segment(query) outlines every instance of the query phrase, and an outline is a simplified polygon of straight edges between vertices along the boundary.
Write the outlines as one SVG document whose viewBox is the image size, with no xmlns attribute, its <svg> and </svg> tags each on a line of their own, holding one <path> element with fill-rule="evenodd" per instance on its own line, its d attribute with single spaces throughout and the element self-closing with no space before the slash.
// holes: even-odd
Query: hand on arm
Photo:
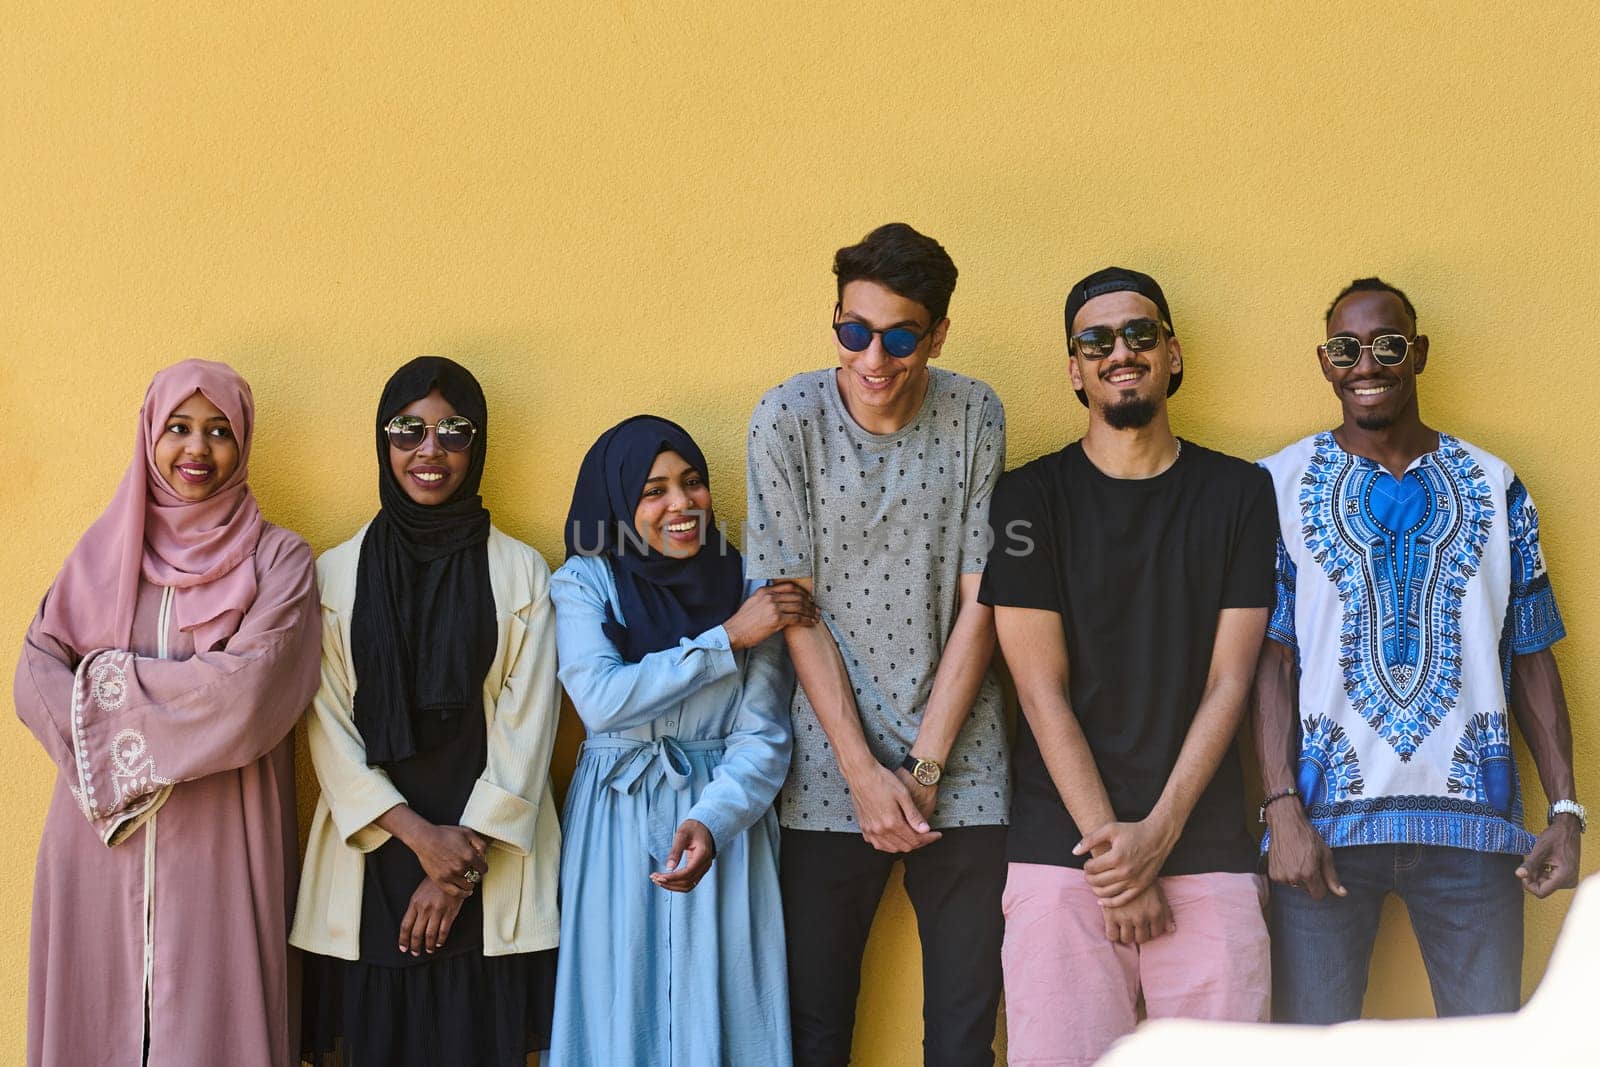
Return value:
<svg viewBox="0 0 1600 1067">
<path fill-rule="evenodd" d="M 1160 869 L 1180 837 L 1198 799 L 1210 783 L 1225 752 L 1233 744 L 1248 700 L 1253 671 L 1259 656 L 1268 616 L 1267 608 L 1228 608 L 1220 610 L 1206 686 L 1176 763 L 1154 808 L 1144 820 L 1100 826 L 1087 834 L 1075 851 L 1079 854 L 1105 848 L 1085 864 L 1087 882 L 1108 906 L 1123 906 L 1153 884 Z"/>
<path fill-rule="evenodd" d="M 1512 709 L 1533 756 L 1545 794 L 1552 800 L 1576 798 L 1570 720 L 1560 676 L 1552 652 L 1547 648 L 1537 652 L 1515 655 L 1512 664 Z M 1575 887 L 1579 878 L 1580 828 L 1576 815 L 1568 813 L 1558 814 L 1538 837 L 1533 848 L 1516 872 L 1528 892 L 1541 899 L 1560 889 Z"/>
<path fill-rule="evenodd" d="M 995 646 L 993 609 L 977 600 L 982 574 L 962 574 L 959 579 L 959 609 L 941 656 L 931 692 L 910 754 L 944 765 L 971 711 L 992 659 Z M 938 785 L 924 786 L 903 768 L 895 771 L 925 819 L 931 817 L 937 801 Z"/>
<path fill-rule="evenodd" d="M 401 952 L 408 952 L 415 957 L 423 951 L 432 954 L 443 946 L 465 900 L 465 894 L 451 895 L 430 877 L 422 881 L 414 892 L 400 926 L 397 946 Z"/>
<path fill-rule="evenodd" d="M 903 782 L 873 756 L 863 733 L 848 674 L 830 630 L 825 626 L 790 626 L 784 632 L 796 674 L 828 738 L 849 788 L 863 836 L 873 847 L 886 852 L 909 852 L 939 839 L 940 833 L 931 829 Z M 811 579 L 796 582 L 809 593 L 812 587 Z"/>
<path fill-rule="evenodd" d="M 1141 945 L 1167 933 L 1175 932 L 1176 926 L 1159 884 L 1153 884 L 1120 906 L 1105 906 L 1103 914 L 1107 939 L 1127 945 Z"/>
<path fill-rule="evenodd" d="M 1256 746 L 1266 795 L 1273 796 L 1295 785 L 1297 699 L 1293 649 L 1275 639 L 1263 643 L 1256 671 L 1256 692 L 1253 716 Z M 1268 876 L 1273 882 L 1303 889 L 1316 901 L 1331 893 L 1344 897 L 1347 893 L 1337 875 L 1331 850 L 1310 823 L 1298 797 L 1286 797 L 1269 804 L 1264 811 L 1271 836 L 1268 854 Z"/>
<path fill-rule="evenodd" d="M 483 874 L 487 872 L 487 841 L 474 831 L 462 826 L 440 826 L 430 823 L 407 805 L 401 804 L 391 808 L 375 820 L 378 826 L 403 842 L 417 857 L 430 881 L 436 883 L 443 894 L 453 897 L 463 897 L 471 894 Z M 475 880 L 465 877 L 468 870 L 476 871 L 479 877 Z"/>
<path fill-rule="evenodd" d="M 811 598 L 809 588 L 794 581 L 782 580 L 756 590 L 724 624 L 731 648 L 738 649 L 753 647 L 780 630 L 793 626 L 814 626 L 821 618 Z"/>
<path fill-rule="evenodd" d="M 602 580 L 590 567 L 573 571 L 563 567 L 550 581 L 550 597 L 556 617 L 555 633 L 559 678 L 583 724 L 593 733 L 610 733 L 646 725 L 711 681 L 737 669 L 735 658 L 720 642 L 721 634 L 707 633 L 689 644 L 682 644 L 648 654 L 635 663 L 625 660 L 605 632 L 609 607 Z"/>
</svg>

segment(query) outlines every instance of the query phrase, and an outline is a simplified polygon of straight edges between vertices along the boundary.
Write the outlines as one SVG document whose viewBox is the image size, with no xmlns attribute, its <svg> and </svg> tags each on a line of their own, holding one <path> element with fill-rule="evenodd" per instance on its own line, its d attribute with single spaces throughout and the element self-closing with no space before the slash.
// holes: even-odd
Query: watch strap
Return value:
<svg viewBox="0 0 1600 1067">
<path fill-rule="evenodd" d="M 1586 809 L 1583 805 L 1572 799 L 1560 799 L 1550 805 L 1547 821 L 1553 821 L 1558 814 L 1567 813 L 1572 814 L 1578 819 L 1581 834 L 1587 831 L 1587 814 Z"/>
</svg>

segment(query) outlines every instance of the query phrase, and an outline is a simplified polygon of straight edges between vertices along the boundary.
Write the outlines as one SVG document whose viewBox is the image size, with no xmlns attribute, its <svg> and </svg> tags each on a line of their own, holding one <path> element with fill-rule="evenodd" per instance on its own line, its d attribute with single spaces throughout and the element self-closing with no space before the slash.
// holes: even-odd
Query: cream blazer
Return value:
<svg viewBox="0 0 1600 1067">
<path fill-rule="evenodd" d="M 537 551 L 492 527 L 488 544 L 488 560 L 497 621 L 497 651 L 484 683 L 484 712 L 488 725 L 487 766 L 471 793 L 460 822 L 490 839 L 488 870 L 481 885 L 486 956 L 542 951 L 558 945 L 557 897 L 560 832 L 548 777 L 559 712 L 555 619 L 548 591 L 550 571 Z M 349 654 L 351 621 L 363 528 L 351 540 L 323 554 L 317 562 L 323 630 L 320 688 L 305 719 L 310 751 L 320 788 L 301 879 L 290 943 L 301 949 L 348 960 L 358 959 L 365 856 L 391 837 L 373 821 L 404 800 L 383 770 L 367 766 L 364 745 L 352 719 L 352 697 L 357 684 Z"/>
</svg>

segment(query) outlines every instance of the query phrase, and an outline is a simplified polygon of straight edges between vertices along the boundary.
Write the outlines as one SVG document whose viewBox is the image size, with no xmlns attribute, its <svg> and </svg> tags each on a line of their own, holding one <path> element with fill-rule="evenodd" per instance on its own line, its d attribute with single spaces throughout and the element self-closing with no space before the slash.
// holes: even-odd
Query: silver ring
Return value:
<svg viewBox="0 0 1600 1067">
<path fill-rule="evenodd" d="M 481 881 L 482 875 L 476 868 L 468 867 L 462 876 L 469 884 L 476 885 Z"/>
</svg>

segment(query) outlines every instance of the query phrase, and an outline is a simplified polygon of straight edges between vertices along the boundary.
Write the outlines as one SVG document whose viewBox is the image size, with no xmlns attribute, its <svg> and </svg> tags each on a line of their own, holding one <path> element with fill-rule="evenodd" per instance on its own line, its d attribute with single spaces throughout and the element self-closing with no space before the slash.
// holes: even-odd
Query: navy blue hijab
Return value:
<svg viewBox="0 0 1600 1067">
<path fill-rule="evenodd" d="M 607 619 L 604 631 L 626 661 L 633 662 L 725 622 L 736 611 L 743 597 L 743 558 L 708 515 L 701 518 L 705 537 L 699 553 L 684 559 L 653 551 L 635 529 L 633 518 L 651 467 L 662 452 L 674 451 L 710 482 L 704 455 L 689 434 L 677 424 L 655 416 L 641 415 L 627 419 L 602 434 L 582 461 L 565 529 L 566 555 L 604 556 L 611 567 L 625 624 L 614 618 Z"/>
</svg>

